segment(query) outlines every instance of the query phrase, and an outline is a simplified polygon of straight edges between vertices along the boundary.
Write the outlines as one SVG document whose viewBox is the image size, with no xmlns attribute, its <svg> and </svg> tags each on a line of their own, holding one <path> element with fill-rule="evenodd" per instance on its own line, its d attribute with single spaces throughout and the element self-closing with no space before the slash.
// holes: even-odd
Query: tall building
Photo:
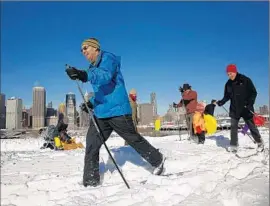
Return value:
<svg viewBox="0 0 270 206">
<path fill-rule="evenodd" d="M 142 103 L 144 104 L 139 104 L 140 118 L 140 124 L 143 125 L 148 125 L 152 123 L 154 123 L 153 110 L 153 105 L 149 103 Z"/>
<path fill-rule="evenodd" d="M 33 124 L 32 113 L 32 106 L 30 109 L 26 109 L 26 111 L 28 115 L 28 127 L 31 128 L 32 128 Z"/>
<path fill-rule="evenodd" d="M 53 108 L 47 108 L 46 111 L 46 117 L 57 116 L 57 111 Z"/>
<path fill-rule="evenodd" d="M 22 99 L 17 98 L 13 97 L 7 100 L 6 109 L 6 128 L 11 130 L 14 129 L 21 129 L 22 127 Z"/>
<path fill-rule="evenodd" d="M 5 95 L 1 93 L 0 96 L 0 129 L 5 129 L 6 127 L 6 110 L 5 99 Z"/>
<path fill-rule="evenodd" d="M 57 125 L 58 120 L 57 115 L 57 109 L 56 111 L 53 107 L 52 101 L 50 102 L 49 102 L 47 106 L 46 113 L 45 122 L 46 126 L 53 125 Z"/>
<path fill-rule="evenodd" d="M 156 93 L 155 94 L 154 92 L 150 94 L 151 103 L 153 106 L 153 117 L 155 118 L 157 115 L 157 106 Z"/>
<path fill-rule="evenodd" d="M 67 104 L 72 102 L 73 105 L 76 105 L 76 101 L 75 94 L 70 92 L 71 93 L 66 94 L 66 105 L 69 105 Z"/>
<path fill-rule="evenodd" d="M 33 90 L 33 101 L 32 114 L 33 128 L 38 128 L 43 127 L 45 126 L 46 108 L 46 91 L 44 87 L 34 87 Z"/>
<path fill-rule="evenodd" d="M 47 127 L 48 126 L 51 125 L 55 125 L 56 126 L 58 122 L 58 120 L 57 116 L 50 116 L 45 118 L 46 122 Z"/>
<path fill-rule="evenodd" d="M 85 112 L 80 109 L 80 114 L 79 112 L 80 120 L 80 127 L 88 127 L 90 125 L 90 121 L 89 114 Z M 84 96 L 85 101 L 87 101 L 95 94 L 92 92 L 88 93 L 87 91 Z"/>
<path fill-rule="evenodd" d="M 52 101 L 48 103 L 46 111 L 46 118 L 49 117 L 53 116 L 57 116 L 57 112 L 53 107 Z M 45 121 L 47 122 L 47 120 Z M 47 125 L 47 123 L 45 124 Z"/>
<path fill-rule="evenodd" d="M 265 115 L 269 114 L 268 106 L 266 105 L 261 106 L 263 107 L 259 107 L 259 112 L 261 115 Z"/>
<path fill-rule="evenodd" d="M 66 113 L 68 121 L 68 124 L 70 129 L 74 129 L 76 125 L 77 120 L 76 109 L 76 103 L 75 94 L 73 93 L 69 93 L 67 94 L 66 95 Z"/>
<path fill-rule="evenodd" d="M 29 115 L 28 111 L 24 108 L 22 111 L 22 127 L 24 128 L 28 128 L 29 122 L 28 123 L 29 119 Z"/>
<path fill-rule="evenodd" d="M 52 101 L 50 101 L 47 106 L 47 108 L 53 108 L 53 106 Z"/>
</svg>

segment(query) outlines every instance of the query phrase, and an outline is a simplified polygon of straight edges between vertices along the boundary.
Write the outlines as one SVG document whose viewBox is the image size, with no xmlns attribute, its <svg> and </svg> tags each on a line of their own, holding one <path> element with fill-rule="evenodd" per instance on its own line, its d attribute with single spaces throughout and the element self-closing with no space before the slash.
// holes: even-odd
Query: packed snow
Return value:
<svg viewBox="0 0 270 206">
<path fill-rule="evenodd" d="M 228 153 L 225 149 L 229 144 L 229 131 L 218 132 L 214 135 L 207 137 L 204 145 L 199 145 L 187 139 L 187 135 L 181 135 L 181 142 L 179 135 L 160 137 L 146 137 L 148 141 L 158 148 L 166 156 L 164 176 L 156 176 L 151 174 L 153 168 L 129 146 L 125 146 L 122 138 L 115 136 L 108 139 L 107 144 L 129 185 L 131 189 L 127 188 L 109 157 L 103 145 L 100 154 L 100 166 L 102 185 L 95 187 L 89 187 L 85 188 L 82 184 L 82 178 L 84 158 L 84 149 L 80 149 L 65 151 L 56 151 L 48 149 L 39 150 L 44 142 L 42 138 L 6 139 L 1 139 L 1 205 L 34 206 L 87 206 L 91 205 L 106 206 L 119 206 L 123 205 L 134 206 L 205 206 L 265 206 L 269 204 L 269 129 L 259 129 L 265 143 L 265 152 L 242 159 L 237 158 L 234 154 Z M 242 153 L 254 153 L 256 146 L 248 137 L 239 133 L 239 144 Z M 85 145 L 85 135 L 77 132 L 77 141 L 82 141 Z"/>
</svg>

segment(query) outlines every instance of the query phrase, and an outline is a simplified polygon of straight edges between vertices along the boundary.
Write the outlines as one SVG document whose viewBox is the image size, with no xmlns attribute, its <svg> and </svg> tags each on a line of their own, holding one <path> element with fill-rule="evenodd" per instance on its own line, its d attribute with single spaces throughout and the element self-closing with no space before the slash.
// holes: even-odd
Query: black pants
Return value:
<svg viewBox="0 0 270 206">
<path fill-rule="evenodd" d="M 237 146 L 238 144 L 238 127 L 239 119 L 237 119 L 231 118 L 231 138 L 230 145 L 233 146 Z M 245 123 L 247 124 L 249 129 L 251 133 L 251 135 L 256 142 L 259 143 L 261 142 L 261 136 L 253 120 L 253 118 L 249 118 L 251 119 L 244 119 Z"/>
<path fill-rule="evenodd" d="M 159 150 L 154 148 L 151 144 L 138 133 L 136 131 L 132 119 L 131 115 L 120 116 L 111 118 L 99 119 L 95 118 L 104 137 L 104 142 L 108 139 L 113 130 L 127 142 L 131 146 L 147 161 L 154 167 L 158 166 L 162 161 L 162 155 Z M 91 120 L 86 139 L 86 147 L 84 163 L 84 170 L 83 181 L 90 185 L 100 181 L 99 168 L 99 152 L 102 142 L 94 125 Z"/>
<path fill-rule="evenodd" d="M 200 134 L 197 134 L 198 140 L 200 144 L 200 142 L 204 143 L 205 141 L 205 132 L 201 132 Z"/>
</svg>

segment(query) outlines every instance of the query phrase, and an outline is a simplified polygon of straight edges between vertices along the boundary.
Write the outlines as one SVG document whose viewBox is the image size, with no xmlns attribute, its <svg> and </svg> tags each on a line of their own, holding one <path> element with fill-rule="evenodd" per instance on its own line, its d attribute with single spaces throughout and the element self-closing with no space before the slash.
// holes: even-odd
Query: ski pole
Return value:
<svg viewBox="0 0 270 206">
<path fill-rule="evenodd" d="M 180 125 L 180 121 L 179 114 L 176 112 L 178 111 L 176 107 L 175 110 L 177 117 L 177 124 L 179 131 L 179 136 L 180 142 L 182 138 L 181 139 Z"/>
<path fill-rule="evenodd" d="M 254 115 L 258 115 L 256 113 L 249 109 L 245 106 L 246 109 Z"/>
<path fill-rule="evenodd" d="M 121 177 L 126 185 L 129 190 L 130 188 L 127 182 L 119 168 L 115 160 L 111 154 L 104 139 L 105 139 L 102 132 L 100 130 L 98 124 L 95 119 L 93 115 L 93 113 L 91 109 L 89 108 L 85 99 L 82 91 L 80 87 L 78 79 L 76 79 L 77 86 L 82 97 L 88 112 L 89 116 L 90 116 L 90 120 L 92 120 L 96 129 L 98 133 L 98 135 L 102 143 L 104 144 L 105 148 L 107 151 L 114 164 L 118 171 Z M 70 68 L 70 66 L 66 64 L 66 67 L 69 68 Z"/>
<path fill-rule="evenodd" d="M 247 133 L 246 133 L 253 143 L 256 144 L 256 141 Z M 229 114 L 228 110 L 223 106 L 222 107 L 227 113 L 228 114 Z M 242 129 L 243 129 L 242 125 L 241 128 Z"/>
</svg>

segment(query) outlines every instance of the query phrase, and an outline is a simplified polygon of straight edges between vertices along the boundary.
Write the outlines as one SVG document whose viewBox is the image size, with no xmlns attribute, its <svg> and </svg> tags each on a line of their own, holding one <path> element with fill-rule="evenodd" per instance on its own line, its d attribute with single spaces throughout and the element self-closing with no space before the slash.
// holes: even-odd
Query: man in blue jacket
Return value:
<svg viewBox="0 0 270 206">
<path fill-rule="evenodd" d="M 73 80 L 77 79 L 83 82 L 91 82 L 94 91 L 94 95 L 87 103 L 88 107 L 94 110 L 94 116 L 105 139 L 104 142 L 108 139 L 113 130 L 117 133 L 145 159 L 155 168 L 153 174 L 158 175 L 162 174 L 165 157 L 144 138 L 137 132 L 134 126 L 132 118 L 132 113 L 127 92 L 126 93 L 125 83 L 120 68 L 121 67 L 119 58 L 113 54 L 108 52 L 102 51 L 98 40 L 94 38 L 90 38 L 82 42 L 81 52 L 90 62 L 89 70 L 79 70 L 73 67 L 66 70 L 69 77 Z M 84 168 L 83 183 L 85 187 L 90 186 L 96 186 L 100 184 L 99 163 L 99 151 L 102 144 L 97 131 L 93 123 L 91 121 L 86 138 L 86 149 L 84 163 Z M 87 112 L 86 104 L 82 104 L 82 109 Z"/>
</svg>

